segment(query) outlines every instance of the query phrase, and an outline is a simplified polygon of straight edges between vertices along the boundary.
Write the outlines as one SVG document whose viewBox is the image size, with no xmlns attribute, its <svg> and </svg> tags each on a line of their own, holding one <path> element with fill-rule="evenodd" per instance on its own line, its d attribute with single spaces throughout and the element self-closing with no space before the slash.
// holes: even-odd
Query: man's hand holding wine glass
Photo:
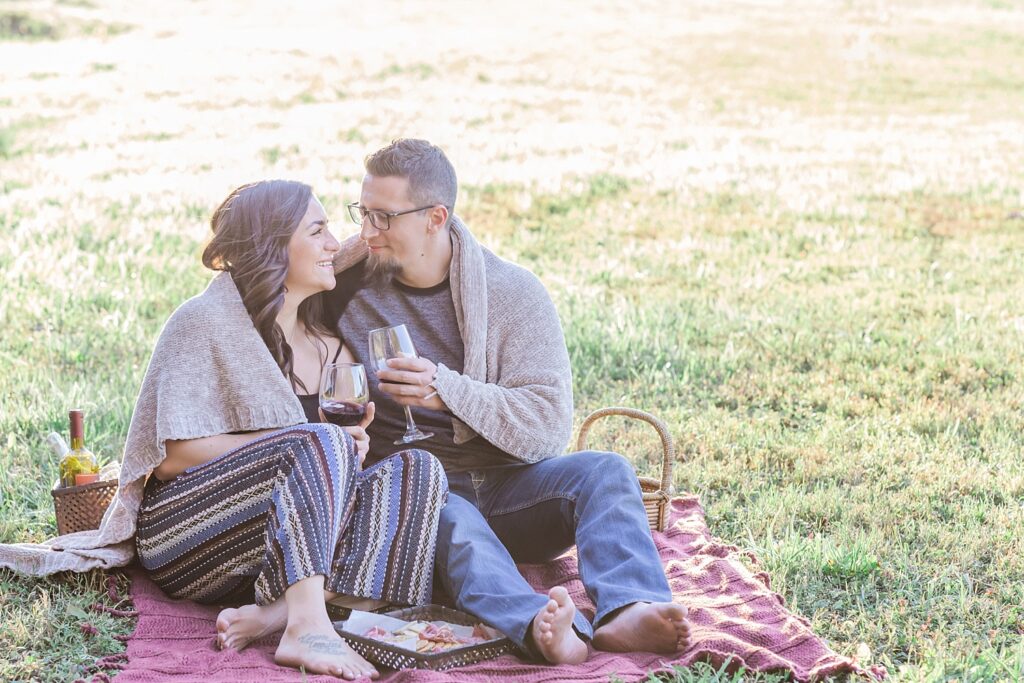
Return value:
<svg viewBox="0 0 1024 683">
<path fill-rule="evenodd" d="M 406 365 L 402 361 L 416 361 L 420 360 L 413 341 L 405 324 L 371 330 L 368 336 L 368 343 L 374 368 L 378 374 L 379 387 L 403 406 L 406 419 L 406 432 L 393 444 L 401 445 L 431 438 L 435 434 L 422 431 L 415 423 L 411 410 L 411 405 L 423 405 L 427 407 L 427 401 L 437 399 L 437 395 L 426 385 L 433 381 L 437 366 L 430 362 Z M 394 384 L 398 377 L 390 376 L 391 382 L 382 382 L 381 373 L 389 374 L 396 370 L 400 373 L 408 372 L 410 381 L 423 382 L 403 389 L 401 384 Z M 443 403 L 438 399 L 436 403 L 443 407 Z"/>
<path fill-rule="evenodd" d="M 377 375 L 380 381 L 379 388 L 401 405 L 421 407 L 434 410 L 447 410 L 446 406 L 432 386 L 438 367 L 428 359 L 420 357 L 397 357 L 387 360 L 388 369 L 378 371 Z"/>
</svg>

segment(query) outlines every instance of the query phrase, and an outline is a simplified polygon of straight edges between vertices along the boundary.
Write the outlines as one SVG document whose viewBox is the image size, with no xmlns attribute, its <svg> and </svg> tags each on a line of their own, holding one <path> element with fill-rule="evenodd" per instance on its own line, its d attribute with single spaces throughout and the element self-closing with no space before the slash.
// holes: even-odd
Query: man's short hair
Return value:
<svg viewBox="0 0 1024 683">
<path fill-rule="evenodd" d="M 364 162 L 367 173 L 379 177 L 405 177 L 409 183 L 409 199 L 418 205 L 429 204 L 433 205 L 440 204 L 448 208 L 450 221 L 455 205 L 457 193 L 457 179 L 454 167 L 440 148 L 423 139 L 397 139 L 387 146 L 367 156 Z"/>
</svg>

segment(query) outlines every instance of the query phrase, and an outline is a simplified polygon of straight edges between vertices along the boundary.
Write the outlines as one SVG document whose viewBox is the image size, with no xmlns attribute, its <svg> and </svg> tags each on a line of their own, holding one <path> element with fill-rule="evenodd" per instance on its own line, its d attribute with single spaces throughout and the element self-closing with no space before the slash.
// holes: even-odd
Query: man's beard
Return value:
<svg viewBox="0 0 1024 683">
<path fill-rule="evenodd" d="M 367 264 L 365 274 L 366 282 L 371 285 L 378 287 L 384 286 L 390 283 L 394 277 L 402 272 L 402 267 L 399 261 L 393 257 L 387 257 L 370 254 L 367 260 Z"/>
</svg>

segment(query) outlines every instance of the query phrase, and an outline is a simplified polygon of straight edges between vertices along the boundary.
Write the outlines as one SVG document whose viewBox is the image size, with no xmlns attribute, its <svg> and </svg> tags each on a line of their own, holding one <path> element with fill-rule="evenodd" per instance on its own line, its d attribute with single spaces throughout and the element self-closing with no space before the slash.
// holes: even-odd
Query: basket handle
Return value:
<svg viewBox="0 0 1024 683">
<path fill-rule="evenodd" d="M 586 441 L 591 425 L 599 419 L 610 416 L 623 416 L 644 421 L 650 424 L 657 432 L 662 442 L 663 454 L 661 485 L 661 490 L 667 494 L 671 489 L 672 483 L 672 472 L 675 455 L 674 443 L 671 434 L 663 421 L 651 414 L 641 410 L 624 407 L 606 407 L 595 411 L 586 417 L 580 428 L 576 446 L 577 451 L 586 450 Z"/>
</svg>

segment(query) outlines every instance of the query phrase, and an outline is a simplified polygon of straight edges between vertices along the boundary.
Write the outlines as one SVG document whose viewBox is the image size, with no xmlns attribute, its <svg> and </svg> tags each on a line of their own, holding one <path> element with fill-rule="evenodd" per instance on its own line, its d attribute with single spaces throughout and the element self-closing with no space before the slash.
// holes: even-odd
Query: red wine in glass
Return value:
<svg viewBox="0 0 1024 683">
<path fill-rule="evenodd" d="M 333 363 L 325 366 L 321 379 L 319 398 L 319 405 L 326 419 L 333 424 L 344 427 L 358 426 L 365 415 L 369 394 L 364 365 L 352 363 Z"/>
<path fill-rule="evenodd" d="M 342 427 L 354 426 L 358 426 L 364 417 L 366 412 L 366 408 L 365 404 L 343 401 L 326 400 L 321 402 L 320 406 L 323 411 L 324 415 L 329 422 Z"/>
</svg>

